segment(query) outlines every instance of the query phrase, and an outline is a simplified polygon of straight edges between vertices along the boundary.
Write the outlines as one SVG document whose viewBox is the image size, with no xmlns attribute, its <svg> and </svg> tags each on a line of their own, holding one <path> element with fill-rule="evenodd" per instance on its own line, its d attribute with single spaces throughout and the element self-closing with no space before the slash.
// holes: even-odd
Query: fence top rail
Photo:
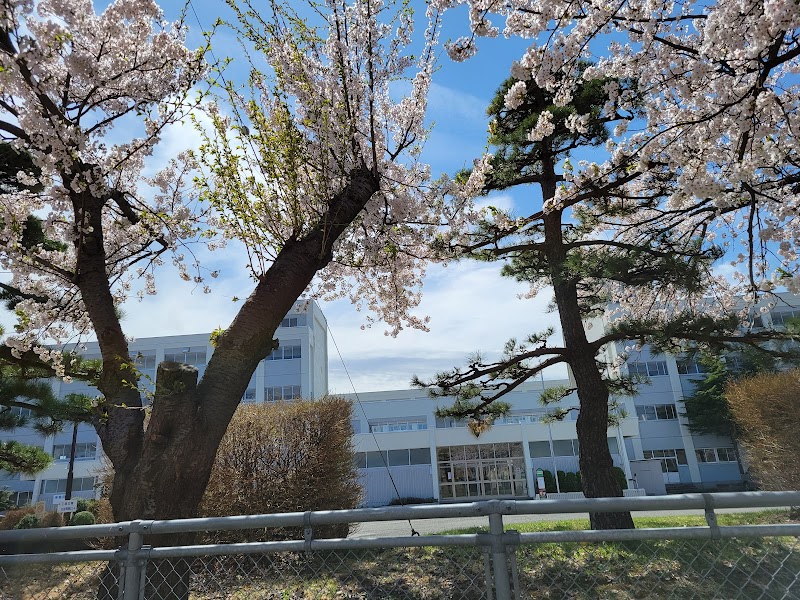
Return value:
<svg viewBox="0 0 800 600">
<path fill-rule="evenodd" d="M 493 500 L 456 504 L 398 506 L 331 511 L 318 511 L 173 520 L 132 521 L 110 524 L 41 529 L 0 531 L 0 543 L 19 541 L 40 541 L 118 536 L 136 532 L 146 535 L 204 531 L 219 531 L 292 526 L 298 527 L 333 524 L 434 518 L 487 516 L 491 514 L 510 515 L 642 511 L 661 510 L 780 507 L 800 505 L 800 492 L 733 492 L 727 493 L 673 495 L 669 496 L 554 500 Z"/>
<path fill-rule="evenodd" d="M 132 531 L 132 521 L 116 523 L 74 526 L 54 527 L 0 531 L 0 544 L 16 542 L 42 542 L 62 540 L 85 539 L 92 539 L 105 537 L 126 536 Z"/>
<path fill-rule="evenodd" d="M 577 530 L 518 533 L 520 544 L 579 542 L 602 542 L 689 539 L 709 539 L 743 537 L 793 537 L 800 536 L 800 524 L 765 524 L 761 525 L 743 525 L 712 527 L 704 526 L 601 530 Z"/>
<path fill-rule="evenodd" d="M 149 533 L 173 533 L 203 530 L 226 530 L 268 527 L 295 526 L 420 519 L 487 516 L 491 514 L 511 515 L 642 511 L 722 508 L 764 508 L 800 505 L 800 492 L 727 492 L 708 494 L 688 494 L 664 496 L 615 498 L 595 498 L 560 500 L 491 500 L 466 503 L 396 506 L 329 511 L 317 511 L 275 514 L 190 519 L 166 521 L 153 521 L 148 524 Z"/>
<path fill-rule="evenodd" d="M 155 547 L 147 550 L 147 556 L 151 559 L 221 555 L 252 554 L 287 552 L 391 548 L 463 546 L 474 547 L 487 546 L 491 544 L 488 534 L 460 534 L 456 535 L 404 536 L 379 538 L 346 538 L 303 540 L 292 540 L 265 542 L 256 542 L 183 546 Z"/>
<path fill-rule="evenodd" d="M 80 551 L 72 551 L 45 553 L 4 555 L 0 555 L 0 567 L 33 564 L 56 564 L 67 563 L 104 562 L 113 560 L 117 557 L 118 551 L 112 550 L 84 550 Z"/>
</svg>

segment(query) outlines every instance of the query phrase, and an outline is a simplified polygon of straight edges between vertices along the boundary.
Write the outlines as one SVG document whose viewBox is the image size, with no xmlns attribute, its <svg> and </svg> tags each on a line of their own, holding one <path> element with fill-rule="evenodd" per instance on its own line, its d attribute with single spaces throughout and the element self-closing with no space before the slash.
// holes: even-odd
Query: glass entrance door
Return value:
<svg viewBox="0 0 800 600">
<path fill-rule="evenodd" d="M 528 486 L 520 442 L 482 445 L 445 447 L 437 449 L 440 493 L 441 499 L 460 499 L 465 500 L 492 497 L 528 497 Z"/>
</svg>

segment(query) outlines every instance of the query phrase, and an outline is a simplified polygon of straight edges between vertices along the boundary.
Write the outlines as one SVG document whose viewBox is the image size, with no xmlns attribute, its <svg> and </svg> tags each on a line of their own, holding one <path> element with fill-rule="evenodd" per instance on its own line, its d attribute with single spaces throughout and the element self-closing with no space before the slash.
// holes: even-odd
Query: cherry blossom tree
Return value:
<svg viewBox="0 0 800 600">
<path fill-rule="evenodd" d="M 321 294 L 345 294 L 379 312 L 396 332 L 403 326 L 425 327 L 407 312 L 417 301 L 425 239 L 436 230 L 436 210 L 423 196 L 427 168 L 416 161 L 425 133 L 423 119 L 438 26 L 434 18 L 416 59 L 408 53 L 414 21 L 410 12 L 377 0 L 333 1 L 317 9 L 313 28 L 286 5 L 274 1 L 256 12 L 245 5 L 238 26 L 263 64 L 244 90 L 229 86 L 231 105 L 210 106 L 212 122 L 202 153 L 177 157 L 153 178 L 143 177 L 144 164 L 168 126 L 187 118 L 199 102 L 195 89 L 207 72 L 203 51 L 186 48 L 184 23 L 166 24 L 158 7 L 149 0 L 116 0 L 98 15 L 90 0 L 3 1 L 0 22 L 0 130 L 5 140 L 31 157 L 33 168 L 15 173 L 19 186 L 0 193 L 0 265 L 13 274 L 10 285 L 25 296 L 16 306 L 18 332 L 7 337 L 1 354 L 22 364 L 50 365 L 51 372 L 69 378 L 74 365 L 62 356 L 59 344 L 95 332 L 103 361 L 97 385 L 103 396 L 93 422 L 116 472 L 110 497 L 116 519 L 188 517 L 194 515 L 209 476 L 215 452 L 258 362 L 276 347 L 273 335 L 285 313 L 310 285 Z M 156 293 L 156 268 L 169 259 L 192 285 L 207 286 L 204 266 L 186 258 L 192 241 L 219 247 L 231 238 L 247 245 L 254 288 L 233 321 L 216 340 L 216 350 L 199 382 L 196 369 L 174 363 L 160 364 L 155 395 L 146 421 L 139 379 L 117 309 L 140 285 L 142 293 Z M 46 244 L 23 244 L 27 218 L 39 215 Z M 410 78 L 409 94 L 400 98 L 390 85 Z"/>
</svg>

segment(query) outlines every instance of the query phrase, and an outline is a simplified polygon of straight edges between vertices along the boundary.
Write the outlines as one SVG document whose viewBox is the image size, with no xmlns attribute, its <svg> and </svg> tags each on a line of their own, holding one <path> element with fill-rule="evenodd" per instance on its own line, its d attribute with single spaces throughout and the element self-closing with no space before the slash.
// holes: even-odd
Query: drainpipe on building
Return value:
<svg viewBox="0 0 800 600">
<path fill-rule="evenodd" d="M 557 493 L 560 493 L 560 486 L 558 476 L 558 470 L 555 458 L 553 446 L 552 430 L 550 422 L 548 424 L 549 444 L 550 448 L 550 452 L 551 460 L 553 465 L 554 473 L 553 473 L 555 481 Z"/>
</svg>

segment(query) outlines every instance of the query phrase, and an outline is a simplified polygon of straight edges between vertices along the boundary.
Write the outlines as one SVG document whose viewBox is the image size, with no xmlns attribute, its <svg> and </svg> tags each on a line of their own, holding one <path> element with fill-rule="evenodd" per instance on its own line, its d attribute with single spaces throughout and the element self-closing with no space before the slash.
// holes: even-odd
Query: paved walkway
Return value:
<svg viewBox="0 0 800 600">
<path fill-rule="evenodd" d="M 463 517 L 461 518 L 415 519 L 410 522 L 422 536 L 449 530 L 483 526 L 488 528 L 488 517 Z M 411 532 L 408 521 L 385 521 L 362 523 L 358 524 L 357 529 L 350 537 L 356 538 L 409 536 Z M 550 521 L 574 519 L 589 519 L 588 513 L 569 513 L 562 514 L 506 515 L 503 520 L 506 525 L 539 521 Z M 704 515 L 704 510 L 678 510 L 674 511 L 647 511 L 634 513 L 634 517 L 639 516 L 665 516 Z M 764 508 L 718 509 L 717 513 L 755 512 L 765 510 Z"/>
</svg>

